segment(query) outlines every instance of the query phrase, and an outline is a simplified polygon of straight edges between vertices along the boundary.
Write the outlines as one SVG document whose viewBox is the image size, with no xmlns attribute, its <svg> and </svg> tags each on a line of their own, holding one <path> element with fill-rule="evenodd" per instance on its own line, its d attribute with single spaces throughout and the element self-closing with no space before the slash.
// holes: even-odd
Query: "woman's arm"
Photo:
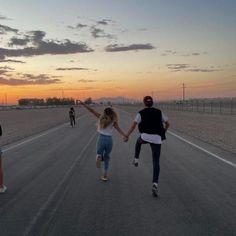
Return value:
<svg viewBox="0 0 236 236">
<path fill-rule="evenodd" d="M 89 111 L 97 117 L 99 118 L 101 114 L 96 111 L 89 106 L 85 104 L 85 103 L 80 100 L 78 101 Z"/>
<path fill-rule="evenodd" d="M 125 134 L 121 128 L 119 127 L 118 122 L 115 122 L 114 125 L 115 129 L 124 137 L 127 138 L 126 134 Z"/>
</svg>

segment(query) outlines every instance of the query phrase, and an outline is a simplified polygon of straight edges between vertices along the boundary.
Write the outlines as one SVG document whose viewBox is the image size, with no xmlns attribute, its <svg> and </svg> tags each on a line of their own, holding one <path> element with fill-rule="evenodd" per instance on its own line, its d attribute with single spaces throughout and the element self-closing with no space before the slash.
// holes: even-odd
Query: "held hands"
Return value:
<svg viewBox="0 0 236 236">
<path fill-rule="evenodd" d="M 126 134 L 124 137 L 123 135 L 123 141 L 126 142 L 127 142 L 129 138 L 128 137 Z"/>
</svg>

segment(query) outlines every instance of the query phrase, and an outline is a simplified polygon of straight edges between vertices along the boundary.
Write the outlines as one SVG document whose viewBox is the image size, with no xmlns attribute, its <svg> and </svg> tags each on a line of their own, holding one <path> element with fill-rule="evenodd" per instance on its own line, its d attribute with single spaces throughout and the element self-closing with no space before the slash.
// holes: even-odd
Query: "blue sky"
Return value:
<svg viewBox="0 0 236 236">
<path fill-rule="evenodd" d="M 113 90 L 106 95 L 118 95 L 125 94 L 131 97 L 140 97 L 152 89 L 148 84 L 154 85 L 160 99 L 178 99 L 180 92 L 174 92 L 174 88 L 180 87 L 183 82 L 191 87 L 195 84 L 206 85 L 206 89 L 200 92 L 196 89 L 191 91 L 191 97 L 222 96 L 235 96 L 236 80 L 236 1 L 228 0 L 205 1 L 181 0 L 145 0 L 105 0 L 93 1 L 89 0 L 31 1 L 23 0 L 19 1 L 11 0 L 7 1 L 0 1 L 0 84 L 2 93 L 19 93 L 13 100 L 24 96 L 30 96 L 29 90 L 35 90 L 39 96 L 48 96 L 43 91 L 43 86 L 51 87 L 51 91 L 56 91 L 58 87 L 66 88 L 69 96 L 82 96 L 92 95 L 98 97 L 102 95 L 104 89 Z M 81 89 L 82 93 L 78 94 Z"/>
</svg>

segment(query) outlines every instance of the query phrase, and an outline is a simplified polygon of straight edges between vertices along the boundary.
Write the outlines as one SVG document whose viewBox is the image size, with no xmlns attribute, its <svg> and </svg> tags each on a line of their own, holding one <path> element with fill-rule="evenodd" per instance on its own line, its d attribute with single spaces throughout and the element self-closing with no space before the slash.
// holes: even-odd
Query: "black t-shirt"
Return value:
<svg viewBox="0 0 236 236">
<path fill-rule="evenodd" d="M 69 113 L 70 118 L 71 117 L 75 116 L 75 114 L 73 110 L 70 110 Z"/>
</svg>

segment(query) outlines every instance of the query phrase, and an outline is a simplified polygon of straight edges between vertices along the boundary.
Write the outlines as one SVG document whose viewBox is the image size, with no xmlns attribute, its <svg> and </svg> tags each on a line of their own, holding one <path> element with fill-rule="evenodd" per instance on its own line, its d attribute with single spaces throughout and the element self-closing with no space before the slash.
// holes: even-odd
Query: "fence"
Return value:
<svg viewBox="0 0 236 236">
<path fill-rule="evenodd" d="M 172 110 L 183 111 L 196 112 L 220 114 L 231 115 L 236 115 L 236 99 L 231 99 L 229 100 L 224 101 L 214 100 L 192 100 L 182 101 L 162 102 L 158 102 L 158 107 L 159 107 L 165 110 Z"/>
</svg>

